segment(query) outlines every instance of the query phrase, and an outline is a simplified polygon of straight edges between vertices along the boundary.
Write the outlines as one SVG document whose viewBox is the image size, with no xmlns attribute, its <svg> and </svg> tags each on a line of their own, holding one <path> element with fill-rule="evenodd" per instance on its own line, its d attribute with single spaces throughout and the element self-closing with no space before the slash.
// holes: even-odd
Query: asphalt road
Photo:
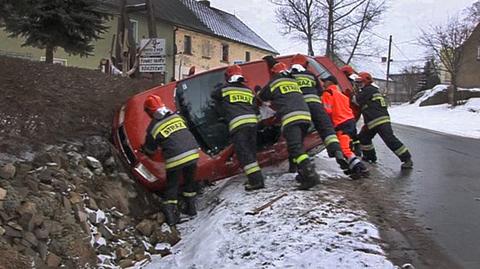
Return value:
<svg viewBox="0 0 480 269">
<path fill-rule="evenodd" d="M 416 223 L 436 246 L 456 264 L 463 268 L 480 268 L 480 140 L 443 134 L 423 129 L 399 125 L 394 125 L 394 129 L 397 136 L 410 150 L 413 156 L 414 169 L 406 172 L 400 170 L 400 162 L 396 156 L 388 150 L 379 137 L 374 140 L 379 160 L 378 164 L 369 166 L 373 176 L 371 180 L 385 191 L 385 195 L 394 200 L 398 208 L 390 208 L 389 210 L 398 211 L 416 221 Z M 409 237 L 415 237 L 415 230 L 411 229 Z"/>
</svg>

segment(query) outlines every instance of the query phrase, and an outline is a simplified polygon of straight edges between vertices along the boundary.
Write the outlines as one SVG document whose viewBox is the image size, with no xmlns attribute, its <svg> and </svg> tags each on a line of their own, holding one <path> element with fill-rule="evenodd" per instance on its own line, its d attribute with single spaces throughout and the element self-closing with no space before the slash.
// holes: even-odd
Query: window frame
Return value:
<svg viewBox="0 0 480 269">
<path fill-rule="evenodd" d="M 250 51 L 245 51 L 245 62 L 250 62 L 251 60 L 251 55 Z"/>
<path fill-rule="evenodd" d="M 184 35 L 183 44 L 183 54 L 192 55 L 193 55 L 192 48 L 192 37 L 189 35 Z M 187 41 L 188 39 L 188 43 Z M 188 47 L 188 51 L 187 49 Z"/>
<path fill-rule="evenodd" d="M 132 33 L 133 38 L 136 45 L 140 44 L 139 43 L 139 38 L 138 31 L 139 21 L 134 19 L 129 19 L 130 24 L 133 32 Z"/>
<path fill-rule="evenodd" d="M 221 60 L 223 62 L 224 62 L 228 63 L 229 61 L 229 44 L 227 43 L 222 43 Z"/>
</svg>

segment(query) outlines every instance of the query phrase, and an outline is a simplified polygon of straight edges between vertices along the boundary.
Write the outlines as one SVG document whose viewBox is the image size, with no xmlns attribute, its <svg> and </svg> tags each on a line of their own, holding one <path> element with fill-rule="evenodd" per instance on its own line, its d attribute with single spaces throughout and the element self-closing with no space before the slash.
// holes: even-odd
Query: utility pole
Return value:
<svg viewBox="0 0 480 269">
<path fill-rule="evenodd" d="M 389 91 L 389 85 L 390 67 L 391 55 L 392 39 L 392 35 L 390 35 L 389 40 L 389 47 L 388 51 L 387 66 L 386 83 L 386 90 L 385 94 L 387 94 Z"/>
<path fill-rule="evenodd" d="M 156 22 L 154 14 L 154 9 L 153 5 L 152 0 L 146 0 L 146 4 L 148 19 L 148 27 L 149 37 L 150 39 L 159 37 L 157 35 L 156 26 Z M 152 72 L 152 79 L 155 83 L 160 82 L 160 73 L 154 72 Z"/>
</svg>

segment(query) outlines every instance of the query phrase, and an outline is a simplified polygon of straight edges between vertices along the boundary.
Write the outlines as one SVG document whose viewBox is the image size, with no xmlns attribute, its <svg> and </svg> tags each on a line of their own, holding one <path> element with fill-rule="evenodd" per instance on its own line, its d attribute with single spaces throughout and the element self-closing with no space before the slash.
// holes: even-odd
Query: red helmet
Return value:
<svg viewBox="0 0 480 269">
<path fill-rule="evenodd" d="M 238 81 L 239 78 L 243 78 L 243 73 L 242 68 L 238 65 L 232 65 L 227 68 L 225 72 L 225 79 L 230 82 Z M 234 78 L 236 78 L 232 81 L 230 80 Z"/>
<path fill-rule="evenodd" d="M 284 63 L 280 62 L 278 63 L 277 63 L 271 68 L 271 72 L 274 74 L 279 74 L 283 72 L 287 72 L 287 67 Z"/>
<path fill-rule="evenodd" d="M 308 60 L 307 57 L 301 54 L 297 54 L 292 58 L 291 65 L 299 64 L 305 68 L 306 68 L 308 64 Z"/>
<path fill-rule="evenodd" d="M 373 83 L 373 79 L 370 73 L 366 72 L 361 72 L 357 75 L 360 76 L 355 80 L 357 81 L 366 84 L 364 85 L 369 85 Z"/>
<path fill-rule="evenodd" d="M 354 71 L 352 67 L 348 65 L 346 65 L 340 68 L 340 70 L 348 77 L 354 73 Z"/>
<path fill-rule="evenodd" d="M 144 103 L 144 107 L 145 111 L 151 115 L 153 115 L 158 109 L 166 107 L 165 106 L 165 105 L 160 97 L 156 95 L 149 95 L 146 99 Z"/>
</svg>

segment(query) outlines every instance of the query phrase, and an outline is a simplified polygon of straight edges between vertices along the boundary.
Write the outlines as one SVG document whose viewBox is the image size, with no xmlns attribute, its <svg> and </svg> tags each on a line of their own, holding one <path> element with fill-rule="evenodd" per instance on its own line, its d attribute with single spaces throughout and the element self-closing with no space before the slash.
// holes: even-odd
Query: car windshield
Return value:
<svg viewBox="0 0 480 269">
<path fill-rule="evenodd" d="M 326 78 L 332 74 L 323 66 L 314 59 L 312 58 L 308 58 L 309 66 L 312 67 L 319 77 L 320 78 Z"/>
<path fill-rule="evenodd" d="M 216 85 L 221 84 L 224 80 L 223 70 L 210 72 L 178 82 L 176 93 L 176 100 L 182 114 L 188 121 L 192 132 L 205 152 L 211 155 L 216 154 L 223 149 L 229 144 L 229 135 L 227 125 L 218 121 L 218 116 L 216 112 L 210 96 Z"/>
</svg>

